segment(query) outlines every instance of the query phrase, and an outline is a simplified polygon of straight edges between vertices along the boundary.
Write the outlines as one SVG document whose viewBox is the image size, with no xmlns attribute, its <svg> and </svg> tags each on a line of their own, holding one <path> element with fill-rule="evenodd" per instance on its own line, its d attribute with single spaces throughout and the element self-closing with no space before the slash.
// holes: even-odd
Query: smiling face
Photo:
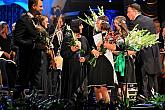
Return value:
<svg viewBox="0 0 165 110">
<path fill-rule="evenodd" d="M 119 25 L 118 26 L 119 22 L 119 21 L 115 19 L 114 21 L 114 25 L 117 30 L 120 30 L 121 29 Z"/>
<path fill-rule="evenodd" d="M 95 23 L 95 28 L 97 32 L 100 31 L 101 31 L 101 20 L 97 19 Z"/>
<path fill-rule="evenodd" d="M 156 30 L 156 33 L 159 33 L 161 29 L 160 24 L 159 22 L 154 22 Z"/>
<path fill-rule="evenodd" d="M 4 23 L 2 26 L 2 33 L 7 34 L 9 30 L 8 24 Z"/>
<path fill-rule="evenodd" d="M 8 31 L 8 27 L 7 23 L 4 27 L 4 31 L 7 35 Z"/>
<path fill-rule="evenodd" d="M 134 9 L 130 7 L 128 7 L 127 11 L 127 15 L 130 20 L 134 20 L 136 15 L 137 15 L 137 11 Z"/>
<path fill-rule="evenodd" d="M 41 15 L 42 13 L 43 8 L 43 4 L 42 0 L 38 0 L 38 3 L 37 4 L 33 4 L 33 6 L 32 7 L 36 15 Z"/>
<path fill-rule="evenodd" d="M 48 28 L 48 23 L 49 25 L 48 20 L 48 18 L 46 16 L 42 22 L 42 26 L 45 28 Z"/>
<path fill-rule="evenodd" d="M 58 19 L 58 24 L 57 22 L 58 28 L 61 28 L 64 24 L 63 18 L 61 14 L 60 17 Z"/>
<path fill-rule="evenodd" d="M 165 37 L 165 26 L 162 30 L 162 36 Z"/>
</svg>

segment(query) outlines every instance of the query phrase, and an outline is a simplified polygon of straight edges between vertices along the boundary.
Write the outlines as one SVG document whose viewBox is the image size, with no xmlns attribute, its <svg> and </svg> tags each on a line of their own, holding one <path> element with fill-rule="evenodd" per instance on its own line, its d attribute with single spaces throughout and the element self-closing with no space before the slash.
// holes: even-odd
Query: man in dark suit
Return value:
<svg viewBox="0 0 165 110">
<path fill-rule="evenodd" d="M 45 50 L 45 46 L 39 41 L 37 36 L 36 21 L 37 21 L 35 18 L 36 15 L 41 15 L 42 13 L 43 8 L 42 5 L 42 0 L 29 0 L 28 4 L 29 12 L 26 13 L 22 15 L 20 19 L 16 22 L 16 25 L 14 33 L 14 44 L 19 47 L 19 61 L 18 70 L 19 68 L 18 75 L 18 80 L 17 84 L 21 86 L 21 90 L 19 91 L 23 91 L 25 88 L 29 88 L 29 83 L 32 90 L 33 89 L 42 89 L 42 87 L 41 87 L 43 82 L 42 82 L 43 80 L 41 76 L 47 73 L 43 73 L 42 68 L 41 70 L 43 60 L 42 59 L 41 50 L 42 52 L 44 48 Z"/>
<path fill-rule="evenodd" d="M 151 92 L 152 89 L 157 92 L 158 90 L 157 76 L 160 72 L 161 74 L 161 69 L 160 56 L 159 49 L 157 45 L 153 45 L 153 46 L 146 48 L 143 49 L 138 52 L 137 52 L 135 64 L 136 70 L 135 68 L 137 78 L 137 82 L 139 86 L 139 94 L 143 94 L 145 97 L 149 97 L 152 95 Z M 150 18 L 141 14 L 141 10 L 140 5 L 139 5 L 135 3 L 130 5 L 129 5 L 127 9 L 127 15 L 128 17 L 131 21 L 133 27 L 138 24 L 137 28 L 141 30 L 142 29 L 146 29 L 155 35 L 156 31 L 153 20 Z"/>
</svg>

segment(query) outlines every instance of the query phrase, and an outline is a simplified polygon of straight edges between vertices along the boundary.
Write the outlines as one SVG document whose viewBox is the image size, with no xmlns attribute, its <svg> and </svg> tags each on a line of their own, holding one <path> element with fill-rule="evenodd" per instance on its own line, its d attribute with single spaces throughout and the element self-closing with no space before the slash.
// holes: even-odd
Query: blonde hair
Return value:
<svg viewBox="0 0 165 110">
<path fill-rule="evenodd" d="M 123 16 L 116 16 L 114 20 L 118 21 L 118 25 L 122 27 L 121 29 L 121 33 L 122 33 L 124 37 L 126 37 L 128 33 L 128 30 L 126 22 L 126 18 Z"/>
<path fill-rule="evenodd" d="M 42 22 L 47 18 L 49 18 L 47 16 L 43 15 L 37 15 L 36 17 L 38 20 L 40 24 L 41 26 L 42 24 Z"/>
</svg>

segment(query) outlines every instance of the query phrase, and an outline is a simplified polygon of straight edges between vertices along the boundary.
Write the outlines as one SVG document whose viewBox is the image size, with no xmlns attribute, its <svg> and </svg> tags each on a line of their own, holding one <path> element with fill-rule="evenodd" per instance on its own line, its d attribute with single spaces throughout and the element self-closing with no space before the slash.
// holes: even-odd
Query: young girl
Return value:
<svg viewBox="0 0 165 110">
<path fill-rule="evenodd" d="M 105 41 L 105 38 L 107 34 L 110 30 L 110 26 L 108 22 L 103 20 L 99 20 L 100 24 L 101 33 L 97 34 L 94 37 L 93 35 L 95 46 L 96 48 L 92 50 L 92 52 L 91 53 L 97 58 L 96 65 L 94 68 L 93 66 L 90 74 L 89 77 L 89 85 L 94 85 L 94 89 L 96 97 L 97 102 L 104 100 L 106 104 L 110 102 L 110 97 L 107 88 L 107 86 L 111 86 L 114 85 L 114 77 L 113 58 L 112 51 L 115 50 L 116 47 L 115 44 L 112 44 L 107 41 Z M 104 50 L 105 48 L 105 52 L 100 52 L 100 50 L 103 46 Z"/>
</svg>

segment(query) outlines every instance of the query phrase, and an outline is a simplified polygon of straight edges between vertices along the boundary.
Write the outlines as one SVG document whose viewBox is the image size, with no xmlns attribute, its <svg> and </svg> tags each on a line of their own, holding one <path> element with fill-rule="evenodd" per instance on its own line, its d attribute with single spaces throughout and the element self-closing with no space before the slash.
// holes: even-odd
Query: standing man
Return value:
<svg viewBox="0 0 165 110">
<path fill-rule="evenodd" d="M 22 92 L 25 88 L 29 88 L 29 83 L 30 85 L 30 89 L 34 89 L 41 90 L 42 88 L 42 84 L 41 84 L 43 80 L 41 76 L 46 73 L 42 71 L 42 64 L 44 60 L 43 61 L 41 52 L 45 49 L 45 45 L 42 44 L 42 41 L 39 40 L 43 39 L 38 37 L 40 37 L 37 32 L 38 32 L 36 28 L 38 26 L 36 25 L 38 21 L 35 18 L 36 15 L 41 15 L 42 13 L 43 8 L 42 4 L 42 0 L 29 0 L 28 3 L 28 5 L 29 11 L 21 16 L 21 17 L 16 23 L 16 25 L 14 33 L 14 44 L 19 47 L 19 66 L 18 64 L 19 69 L 18 76 L 18 80 L 17 84 L 21 86 L 21 88 L 20 92 Z"/>
<path fill-rule="evenodd" d="M 157 93 L 158 89 L 157 76 L 160 72 L 161 74 L 160 56 L 159 49 L 157 45 L 153 45 L 153 46 L 146 48 L 143 49 L 138 52 L 137 51 L 135 65 L 136 69 L 135 70 L 137 78 L 138 87 L 139 91 L 138 92 L 143 95 L 147 98 L 151 96 L 151 90 L 154 89 Z M 129 5 L 127 9 L 127 15 L 128 17 L 131 21 L 133 25 L 133 28 L 135 25 L 139 25 L 136 27 L 141 30 L 142 29 L 146 29 L 153 34 L 157 33 L 156 32 L 156 31 L 153 20 L 150 18 L 141 14 L 141 10 L 140 5 L 139 5 L 136 3 Z"/>
</svg>

